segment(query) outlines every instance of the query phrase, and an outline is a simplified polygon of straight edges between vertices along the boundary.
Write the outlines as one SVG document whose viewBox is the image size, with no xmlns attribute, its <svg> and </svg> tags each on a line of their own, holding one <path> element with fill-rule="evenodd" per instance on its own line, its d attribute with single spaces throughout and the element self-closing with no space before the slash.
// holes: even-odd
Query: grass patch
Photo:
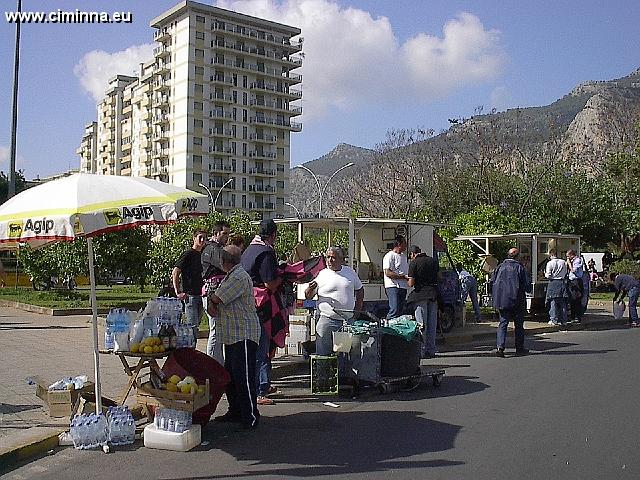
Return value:
<svg viewBox="0 0 640 480">
<path fill-rule="evenodd" d="M 590 293 L 590 295 L 591 300 L 612 302 L 613 300 L 614 292 L 594 292 Z"/>
<path fill-rule="evenodd" d="M 90 288 L 85 285 L 74 290 L 54 289 L 46 291 L 36 291 L 31 288 L 21 287 L 0 289 L 0 300 L 13 301 L 55 309 L 82 308 L 90 308 Z M 141 293 L 138 286 L 121 285 L 107 286 L 99 285 L 96 290 L 98 307 L 103 308 L 111 308 L 126 307 L 130 309 L 139 309 L 151 298 L 156 296 L 157 289 L 148 287 Z"/>
</svg>

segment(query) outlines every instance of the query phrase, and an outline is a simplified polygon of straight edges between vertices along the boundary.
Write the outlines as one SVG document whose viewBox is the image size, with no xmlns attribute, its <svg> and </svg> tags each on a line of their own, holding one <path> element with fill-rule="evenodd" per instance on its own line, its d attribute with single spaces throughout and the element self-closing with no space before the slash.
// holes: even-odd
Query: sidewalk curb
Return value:
<svg viewBox="0 0 640 480">
<path fill-rule="evenodd" d="M 22 444 L 8 449 L 4 451 L 0 451 L 0 474 L 4 473 L 11 467 L 15 465 L 19 462 L 44 453 L 59 446 L 59 434 L 65 431 L 63 428 L 42 437 L 26 441 Z"/>
</svg>

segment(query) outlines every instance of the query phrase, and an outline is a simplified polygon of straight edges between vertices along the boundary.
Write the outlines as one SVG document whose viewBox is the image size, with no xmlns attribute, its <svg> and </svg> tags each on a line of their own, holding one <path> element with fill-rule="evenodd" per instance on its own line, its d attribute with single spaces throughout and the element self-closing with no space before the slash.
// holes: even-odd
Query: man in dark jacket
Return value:
<svg viewBox="0 0 640 480">
<path fill-rule="evenodd" d="M 508 323 L 513 320 L 515 329 L 515 341 L 516 355 L 526 355 L 529 351 L 524 348 L 524 316 L 526 309 L 526 292 L 531 292 L 531 284 L 526 270 L 517 260 L 519 253 L 518 248 L 511 248 L 508 252 L 508 258 L 501 263 L 494 272 L 492 277 L 493 287 L 492 293 L 493 299 L 493 307 L 498 310 L 500 322 L 497 332 L 497 345 L 496 356 L 504 358 L 504 352 L 506 341 Z"/>
</svg>

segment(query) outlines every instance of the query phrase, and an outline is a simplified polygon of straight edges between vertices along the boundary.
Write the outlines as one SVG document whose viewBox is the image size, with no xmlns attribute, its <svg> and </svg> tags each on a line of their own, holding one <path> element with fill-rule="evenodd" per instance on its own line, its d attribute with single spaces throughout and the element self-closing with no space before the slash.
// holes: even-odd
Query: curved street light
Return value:
<svg viewBox="0 0 640 480">
<path fill-rule="evenodd" d="M 300 168 L 308 172 L 312 175 L 316 182 L 318 188 L 319 196 L 318 218 L 322 217 L 322 202 L 323 196 L 327 188 L 331 181 L 338 173 L 347 168 L 351 167 L 355 165 L 353 162 L 349 162 L 349 163 L 339 168 L 330 175 L 327 181 L 323 187 L 321 187 L 320 181 L 317 175 L 311 170 L 307 167 L 303 165 L 298 165 L 292 168 Z"/>
<path fill-rule="evenodd" d="M 200 183 L 197 185 L 205 189 L 209 197 L 209 209 L 211 214 L 212 208 L 214 212 L 215 210 L 215 206 L 213 202 L 213 198 L 212 194 L 210 190 L 207 186 L 202 183 Z"/>
<path fill-rule="evenodd" d="M 286 205 L 292 208 L 296 213 L 297 218 L 301 218 L 301 215 L 299 209 L 292 204 L 288 202 L 285 202 L 284 205 Z"/>
<path fill-rule="evenodd" d="M 220 187 L 215 198 L 213 205 L 214 210 L 215 212 L 215 207 L 219 198 L 221 194 L 223 189 L 230 183 L 233 182 L 234 178 L 232 177 L 231 177 Z"/>
</svg>

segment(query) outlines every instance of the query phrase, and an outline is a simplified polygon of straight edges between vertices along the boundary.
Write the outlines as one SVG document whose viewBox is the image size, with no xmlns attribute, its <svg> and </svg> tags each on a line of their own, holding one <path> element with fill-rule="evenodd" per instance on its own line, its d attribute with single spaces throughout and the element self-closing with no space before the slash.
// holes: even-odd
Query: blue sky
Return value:
<svg viewBox="0 0 640 480">
<path fill-rule="evenodd" d="M 448 118 L 470 116 L 480 104 L 487 110 L 550 104 L 583 81 L 612 79 L 629 74 L 640 66 L 640 51 L 637 47 L 637 26 L 640 22 L 640 2 L 575 0 L 526 2 L 520 1 L 338 0 L 219 0 L 216 5 L 303 28 L 305 59 L 303 69 L 303 133 L 292 135 L 292 165 L 315 159 L 342 142 L 373 148 L 391 128 L 446 128 Z M 78 167 L 79 160 L 75 153 L 85 124 L 96 118 L 96 101 L 105 79 L 117 72 L 128 74 L 140 57 L 145 57 L 152 46 L 153 30 L 148 26 L 151 19 L 176 4 L 175 0 L 135 1 L 23 0 L 23 11 L 94 10 L 133 12 L 133 23 L 116 25 L 23 25 L 21 44 L 18 168 L 24 169 L 27 177 L 44 176 Z M 7 172 L 15 26 L 7 22 L 0 11 L 0 151 L 0 170 Z M 4 11 L 15 8 L 15 0 L 2 0 Z"/>
</svg>

